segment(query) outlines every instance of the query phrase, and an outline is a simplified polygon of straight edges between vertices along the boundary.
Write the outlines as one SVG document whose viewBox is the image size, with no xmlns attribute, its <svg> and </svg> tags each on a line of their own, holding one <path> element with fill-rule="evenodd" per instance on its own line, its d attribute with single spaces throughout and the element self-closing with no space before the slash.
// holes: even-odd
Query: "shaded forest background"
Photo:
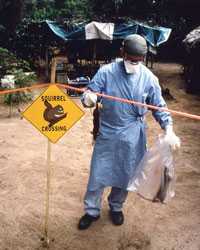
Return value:
<svg viewBox="0 0 200 250">
<path fill-rule="evenodd" d="M 0 0 L 0 46 L 8 49 L 16 54 L 20 54 L 20 46 L 16 47 L 16 40 L 21 40 L 21 44 L 23 43 L 23 39 L 26 39 L 27 28 L 30 23 L 37 22 L 48 19 L 51 20 L 55 20 L 61 23 L 66 21 L 75 22 L 88 21 L 119 22 L 133 19 L 134 20 L 142 21 L 150 25 L 158 25 L 172 28 L 173 31 L 169 41 L 160 48 L 161 56 L 165 59 L 173 59 L 181 60 L 183 52 L 182 41 L 185 37 L 187 33 L 200 24 L 200 17 L 199 13 L 200 7 L 200 0 L 115 0 L 32 0 Z M 33 36 L 30 47 L 38 47 L 38 41 L 37 36 Z"/>
</svg>

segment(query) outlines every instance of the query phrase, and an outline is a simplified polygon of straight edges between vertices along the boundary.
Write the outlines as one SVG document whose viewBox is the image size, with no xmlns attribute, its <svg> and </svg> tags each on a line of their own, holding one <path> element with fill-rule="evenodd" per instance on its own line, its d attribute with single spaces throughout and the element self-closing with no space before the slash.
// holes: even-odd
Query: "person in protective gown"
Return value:
<svg viewBox="0 0 200 250">
<path fill-rule="evenodd" d="M 147 108 L 103 98 L 101 98 L 102 108 L 100 109 L 99 128 L 99 132 L 94 147 L 91 163 L 90 174 L 87 189 L 84 200 L 85 214 L 79 221 L 78 228 L 81 230 L 87 229 L 90 225 L 100 217 L 101 201 L 102 195 L 105 187 L 111 187 L 111 191 L 108 197 L 110 219 L 114 225 L 122 225 L 124 221 L 124 216 L 122 211 L 122 207 L 128 195 L 127 186 L 130 180 L 134 175 L 134 171 L 142 158 L 146 150 L 146 137 L 144 117 L 147 112 Z M 89 84 L 83 95 L 82 100 L 84 107 L 95 107 L 97 100 L 97 96 L 94 92 L 102 93 L 107 95 L 114 96 L 152 105 L 159 107 L 166 107 L 166 104 L 161 94 L 161 90 L 158 79 L 147 67 L 142 64 L 147 52 L 147 46 L 146 41 L 142 36 L 134 34 L 127 36 L 123 42 L 122 51 L 122 59 L 101 67 Z M 180 146 L 180 141 L 173 131 L 172 119 L 169 113 L 156 110 L 152 110 L 153 116 L 165 132 L 170 144 L 174 149 Z"/>
</svg>

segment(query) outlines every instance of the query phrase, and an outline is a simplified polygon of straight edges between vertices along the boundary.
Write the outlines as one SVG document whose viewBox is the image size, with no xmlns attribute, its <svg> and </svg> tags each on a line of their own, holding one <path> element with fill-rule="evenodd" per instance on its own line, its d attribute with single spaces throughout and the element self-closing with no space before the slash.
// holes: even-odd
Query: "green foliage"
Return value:
<svg viewBox="0 0 200 250">
<path fill-rule="evenodd" d="M 4 98 L 4 103 L 8 105 L 12 104 L 11 103 L 13 104 L 17 104 L 24 103 L 28 102 L 32 100 L 32 94 L 30 93 L 22 92 L 18 92 L 20 93 L 9 94 L 5 95 Z"/>
<path fill-rule="evenodd" d="M 21 88 L 31 86 L 32 84 L 36 79 L 36 75 L 33 73 L 28 74 L 26 73 L 21 69 L 13 71 L 11 71 L 7 72 L 10 74 L 14 75 L 15 77 L 15 87 L 17 88 Z M 23 102 L 27 102 L 31 100 L 32 100 L 32 96 L 31 92 L 24 91 L 22 92 L 17 92 L 13 94 L 9 94 L 4 96 L 4 103 L 7 104 L 12 104 L 10 103 L 18 104 Z"/>
<path fill-rule="evenodd" d="M 181 44 L 183 38 L 188 32 L 200 23 L 200 17 L 199 12 L 200 4 L 200 0 L 182 0 L 121 0 L 39 0 L 0 0 L 0 46 L 5 47 L 14 52 L 20 57 L 30 61 L 36 60 L 40 57 L 44 58 L 46 45 L 53 46 L 57 45 L 48 43 L 56 40 L 45 36 L 45 30 L 37 29 L 30 30 L 30 24 L 37 24 L 47 19 L 57 21 L 63 23 L 76 21 L 79 22 L 92 20 L 106 22 L 113 22 L 124 21 L 134 19 L 145 22 L 151 25 L 158 25 L 172 28 L 173 30 L 170 40 L 173 40 L 173 44 Z M 17 27 L 15 26 L 20 23 Z"/>
<path fill-rule="evenodd" d="M 46 19 L 58 20 L 63 19 L 89 19 L 87 18 L 101 20 L 105 19 L 107 20 L 120 17 L 130 17 L 136 19 L 150 19 L 155 22 L 160 24 L 164 20 L 174 16 L 177 20 L 181 17 L 186 19 L 192 16 L 196 24 L 199 19 L 199 15 L 197 10 L 200 5 L 198 0 L 185 1 L 177 0 L 108 0 L 38 0 L 0 0 L 0 24 L 13 30 L 22 17 L 27 18 L 33 21 L 40 21 Z M 195 6 L 191 8 L 190 6 Z"/>
<path fill-rule="evenodd" d="M 0 77 L 2 78 L 5 74 L 14 75 L 15 83 L 15 87 L 18 88 L 29 86 L 36 80 L 36 76 L 34 72 L 32 73 L 25 73 L 28 71 L 30 72 L 31 70 L 29 63 L 27 61 L 17 58 L 14 54 L 10 52 L 6 49 L 0 47 L 0 73 L 1 71 Z M 14 103 L 18 104 L 18 103 L 30 101 L 32 97 L 31 93 L 23 92 L 19 92 L 21 93 L 9 94 L 4 96 L 4 102 L 7 104 Z"/>
<path fill-rule="evenodd" d="M 54 19 L 59 15 L 59 11 L 52 7 L 51 5 L 47 4 L 47 5 L 43 7 L 39 7 L 35 6 L 32 11 L 31 16 L 30 16 L 33 21 L 35 20 L 36 21 L 41 21 L 47 19 Z"/>
<path fill-rule="evenodd" d="M 26 61 L 18 58 L 12 53 L 7 50 L 8 49 L 2 48 L 0 46 L 0 77 L 1 77 L 6 74 L 13 72 L 20 69 L 26 71 L 31 71 L 31 69 L 29 63 Z"/>
<path fill-rule="evenodd" d="M 23 69 L 17 69 L 19 70 L 10 71 L 7 73 L 12 74 L 15 76 L 15 84 L 16 88 L 21 88 L 29 86 L 31 86 L 34 81 L 36 81 L 36 76 L 34 72 L 24 72 Z"/>
<path fill-rule="evenodd" d="M 47 19 L 56 20 L 65 19 L 80 18 L 84 19 L 89 17 L 91 11 L 90 6 L 90 2 L 92 1 L 86 0 L 54 0 L 48 1 L 50 0 L 45 0 L 35 1 L 34 0 L 27 2 L 25 5 L 25 13 L 24 17 L 29 18 L 33 21 L 41 21 Z"/>
<path fill-rule="evenodd" d="M 60 16 L 63 17 L 67 18 L 71 18 L 71 19 L 75 17 L 76 19 L 78 18 L 87 19 L 90 15 L 91 10 L 90 7 L 90 1 L 88 0 L 81 0 L 83 1 L 77 0 L 67 0 L 69 1 L 65 1 L 64 4 L 63 9 L 60 10 Z"/>
</svg>

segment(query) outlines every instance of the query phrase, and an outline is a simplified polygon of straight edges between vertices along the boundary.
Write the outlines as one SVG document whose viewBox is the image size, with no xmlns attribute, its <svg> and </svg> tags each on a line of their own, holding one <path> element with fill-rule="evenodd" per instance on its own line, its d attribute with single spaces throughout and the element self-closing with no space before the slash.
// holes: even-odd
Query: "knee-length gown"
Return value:
<svg viewBox="0 0 200 250">
<path fill-rule="evenodd" d="M 101 101 L 102 103 L 102 108 L 100 111 L 100 119 L 99 134 L 97 137 L 92 156 L 90 174 L 88 185 L 88 190 L 93 191 L 103 187 L 111 186 L 126 189 L 129 181 L 133 176 L 137 165 L 138 165 L 146 150 L 146 127 L 144 117 L 147 112 L 147 108 L 141 107 L 134 105 L 111 100 L 103 97 Z M 161 90 L 156 76 L 146 67 L 142 64 L 139 65 L 139 72 L 132 74 L 127 74 L 125 70 L 123 61 L 115 62 L 101 67 L 90 83 L 88 87 L 92 91 L 149 104 L 165 108 L 166 104 L 161 94 Z M 153 111 L 153 116 L 163 129 L 164 129 L 166 125 L 172 124 L 172 119 L 169 112 Z"/>
</svg>

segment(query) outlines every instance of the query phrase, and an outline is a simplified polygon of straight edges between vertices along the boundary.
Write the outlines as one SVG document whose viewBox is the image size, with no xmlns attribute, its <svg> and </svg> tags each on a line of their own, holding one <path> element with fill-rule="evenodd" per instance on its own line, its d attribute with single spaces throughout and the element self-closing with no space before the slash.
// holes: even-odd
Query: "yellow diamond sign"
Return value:
<svg viewBox="0 0 200 250">
<path fill-rule="evenodd" d="M 33 125 L 44 135 L 49 138 L 51 142 L 55 143 L 84 115 L 84 112 L 80 109 L 78 105 L 73 102 L 68 96 L 55 85 L 50 85 L 47 90 L 46 90 L 26 109 L 23 113 L 23 117 L 27 119 Z"/>
</svg>

